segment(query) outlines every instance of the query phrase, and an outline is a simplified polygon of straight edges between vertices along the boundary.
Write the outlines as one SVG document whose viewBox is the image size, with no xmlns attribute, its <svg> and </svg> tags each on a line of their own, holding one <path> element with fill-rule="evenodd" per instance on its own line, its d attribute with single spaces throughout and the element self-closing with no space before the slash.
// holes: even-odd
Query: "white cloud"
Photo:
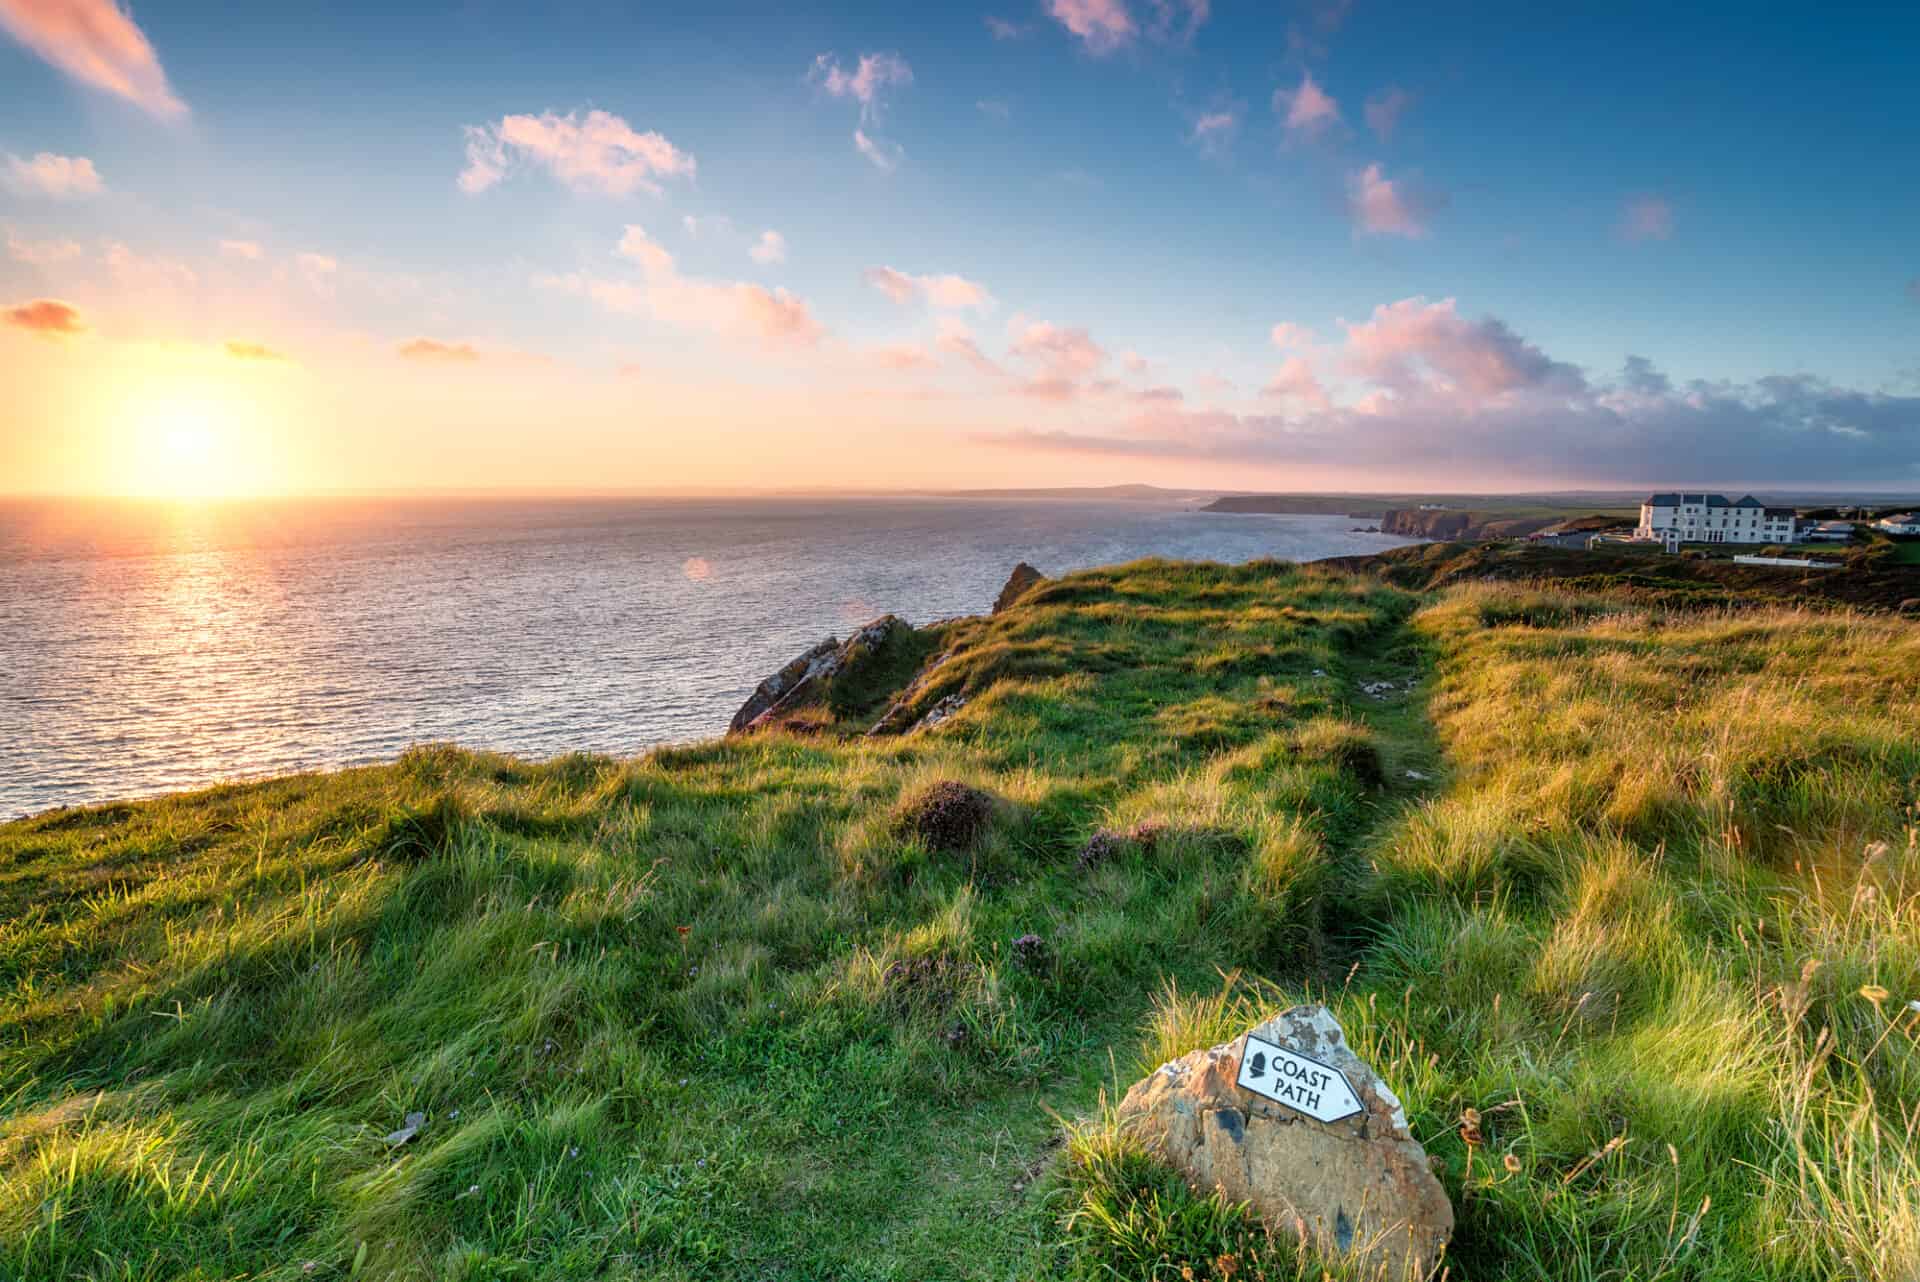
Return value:
<svg viewBox="0 0 1920 1282">
<path fill-rule="evenodd" d="M 696 171 L 696 160 L 656 131 L 638 132 L 622 117 L 600 110 L 560 115 L 550 110 L 538 116 L 509 114 L 494 125 L 467 127 L 466 167 L 459 176 L 459 187 L 472 195 L 500 183 L 516 162 L 527 162 L 549 170 L 557 180 L 574 190 L 623 197 L 639 189 L 658 194 L 661 179 L 691 177 Z"/>
<path fill-rule="evenodd" d="M 79 243 L 69 239 L 46 241 L 28 241 L 18 237 L 10 227 L 6 233 L 6 245 L 8 256 L 15 261 L 34 266 L 49 266 L 78 258 L 85 251 Z"/>
<path fill-rule="evenodd" d="M 762 232 L 758 240 L 749 250 L 749 256 L 756 262 L 763 264 L 773 264 L 785 262 L 787 255 L 787 244 L 783 235 L 777 231 L 769 229 Z"/>
<path fill-rule="evenodd" d="M 857 149 L 882 171 L 892 171 L 904 156 L 904 148 L 896 143 L 870 136 L 863 129 L 855 129 L 853 136 Z"/>
<path fill-rule="evenodd" d="M 993 305 L 993 298 L 984 285 L 955 274 L 913 275 L 885 266 L 868 269 L 865 275 L 867 282 L 897 302 L 904 305 L 919 297 L 935 308 L 950 309 L 987 309 Z"/>
<path fill-rule="evenodd" d="M 104 190 L 104 184 L 90 158 L 65 156 L 41 151 L 29 160 L 9 153 L 6 157 L 7 186 L 19 193 L 62 199 L 97 195 Z"/>
<path fill-rule="evenodd" d="M 643 283 L 602 279 L 578 273 L 535 276 L 535 285 L 541 288 L 586 297 L 611 311 L 651 315 L 669 324 L 783 345 L 811 346 L 826 333 L 804 301 L 783 289 L 770 289 L 748 282 L 721 282 L 681 276 L 673 256 L 637 225 L 627 225 L 615 253 L 640 265 Z"/>
<path fill-rule="evenodd" d="M 836 55 L 824 53 L 817 56 L 808 76 L 831 96 L 850 99 L 859 104 L 863 122 L 875 121 L 881 112 L 887 90 L 913 83 L 913 73 L 907 62 L 896 53 L 861 54 L 854 71 L 849 72 L 840 67 Z"/>
<path fill-rule="evenodd" d="M 333 296 L 338 263 L 333 257 L 309 251 L 296 254 L 295 262 L 302 278 L 314 292 L 329 297 Z"/>
</svg>

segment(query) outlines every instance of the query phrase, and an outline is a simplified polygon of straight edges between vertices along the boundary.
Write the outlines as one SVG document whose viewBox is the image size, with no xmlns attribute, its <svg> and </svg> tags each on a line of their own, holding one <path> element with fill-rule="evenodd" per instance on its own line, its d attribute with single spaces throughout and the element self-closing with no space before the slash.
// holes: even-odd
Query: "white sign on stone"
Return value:
<svg viewBox="0 0 1920 1282">
<path fill-rule="evenodd" d="M 1249 1033 L 1245 1038 L 1237 1081 L 1240 1087 L 1284 1105 L 1326 1124 L 1363 1112 L 1363 1105 L 1343 1074 L 1335 1068 Z"/>
</svg>

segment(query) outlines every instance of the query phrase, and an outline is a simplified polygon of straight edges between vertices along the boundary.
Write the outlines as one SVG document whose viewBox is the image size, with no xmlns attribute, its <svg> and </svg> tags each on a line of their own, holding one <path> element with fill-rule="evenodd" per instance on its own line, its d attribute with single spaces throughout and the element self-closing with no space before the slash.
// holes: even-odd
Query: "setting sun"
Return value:
<svg viewBox="0 0 1920 1282">
<path fill-rule="evenodd" d="M 206 498 L 256 494 L 277 489 L 264 447 L 260 417 L 244 390 L 221 378 L 196 371 L 165 371 L 135 383 L 123 396 L 118 413 L 121 469 L 120 490 L 125 493 L 167 498 Z"/>
</svg>

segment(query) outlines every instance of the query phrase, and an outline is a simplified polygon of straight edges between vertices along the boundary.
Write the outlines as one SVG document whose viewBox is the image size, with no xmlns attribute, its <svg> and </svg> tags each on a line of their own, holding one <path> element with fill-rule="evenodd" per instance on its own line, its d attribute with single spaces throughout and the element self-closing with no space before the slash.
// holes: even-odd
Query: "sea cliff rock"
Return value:
<svg viewBox="0 0 1920 1282">
<path fill-rule="evenodd" d="M 1541 517 L 1507 517 L 1483 511 L 1443 509 L 1390 509 L 1380 518 L 1379 529 L 1382 533 L 1438 541 L 1474 541 L 1522 537 L 1555 524 L 1554 519 Z"/>
<path fill-rule="evenodd" d="M 997 597 L 992 610 L 992 614 L 999 614 L 1012 605 L 1035 586 L 1046 581 L 1045 576 L 1033 566 L 1023 561 L 1016 565 Z"/>
<path fill-rule="evenodd" d="M 1340 1025 L 1323 1005 L 1295 1006 L 1250 1031 L 1252 1038 L 1277 1045 L 1338 1074 L 1351 1090 L 1355 1112 L 1328 1122 L 1238 1084 L 1247 1036 L 1169 1062 L 1129 1089 L 1119 1108 L 1120 1124 L 1152 1151 L 1178 1169 L 1198 1192 L 1218 1191 L 1231 1201 L 1246 1202 L 1272 1229 L 1299 1237 L 1324 1253 L 1351 1254 L 1363 1270 L 1387 1282 L 1426 1278 L 1434 1274 L 1454 1226 L 1453 1210 L 1420 1145 L 1411 1137 L 1401 1104 L 1384 1082 L 1348 1048 Z M 1263 1058 L 1256 1065 L 1279 1087 L 1282 1075 Z M 1318 1095 L 1304 1106 L 1338 1116 Z"/>
<path fill-rule="evenodd" d="M 835 679 L 857 673 L 862 666 L 874 660 L 898 634 L 911 631 L 910 625 L 891 613 L 862 626 L 843 643 L 831 636 L 811 647 L 760 683 L 730 721 L 729 734 L 769 726 L 802 708 L 814 706 L 825 699 L 829 685 Z"/>
</svg>

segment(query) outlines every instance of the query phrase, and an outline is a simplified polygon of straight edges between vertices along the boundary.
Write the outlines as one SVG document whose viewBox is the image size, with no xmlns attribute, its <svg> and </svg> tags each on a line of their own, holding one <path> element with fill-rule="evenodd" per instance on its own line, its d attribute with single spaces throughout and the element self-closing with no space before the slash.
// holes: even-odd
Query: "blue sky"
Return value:
<svg viewBox="0 0 1920 1282">
<path fill-rule="evenodd" d="M 93 415 L 103 450 L 131 426 L 89 402 L 90 370 L 119 344 L 271 352 L 278 384 L 251 368 L 205 396 L 221 433 L 272 438 L 278 488 L 353 484 L 369 443 L 322 423 L 368 404 L 435 406 L 391 440 L 387 471 L 426 485 L 455 433 L 485 438 L 472 483 L 519 471 L 511 406 L 545 406 L 540 483 L 645 485 L 814 480 L 822 443 L 857 439 L 871 458 L 852 481 L 1156 478 L 1352 486 L 1444 477 L 1484 486 L 1652 482 L 1920 481 L 1920 12 L 1911 7 L 1599 6 L 1562 14 L 1530 5 L 1241 4 L 1220 0 L 1048 0 L 1009 5 L 454 6 L 145 4 L 131 13 L 106 0 L 0 0 L 0 217 L 12 250 L 0 266 L 0 367 L 32 382 L 0 460 L 54 488 L 86 487 L 33 438 Z M 595 120 L 665 157 L 666 167 L 581 142 Z M 959 276 L 981 301 L 938 300 L 905 277 Z M 498 176 L 463 185 L 476 136 Z M 1621 382 L 1628 356 L 1647 358 L 1660 379 Z M 569 471 L 560 444 L 596 461 Z"/>
</svg>

